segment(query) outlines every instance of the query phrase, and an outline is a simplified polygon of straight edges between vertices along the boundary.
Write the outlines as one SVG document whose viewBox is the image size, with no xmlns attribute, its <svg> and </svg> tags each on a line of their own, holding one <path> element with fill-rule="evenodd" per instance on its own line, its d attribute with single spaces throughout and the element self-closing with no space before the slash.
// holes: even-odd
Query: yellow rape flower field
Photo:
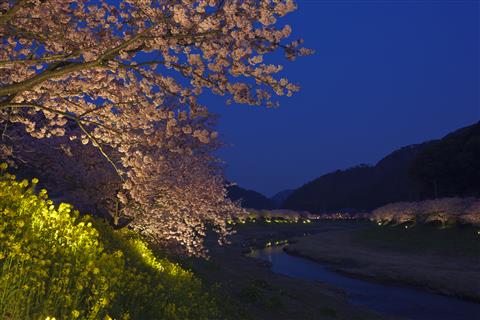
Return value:
<svg viewBox="0 0 480 320">
<path fill-rule="evenodd" d="M 213 319 L 219 317 L 215 302 L 204 290 L 200 281 L 190 272 L 164 258 L 157 257 L 137 234 L 127 229 L 116 230 L 89 215 L 81 215 L 69 205 L 63 203 L 57 206 L 48 198 L 46 190 L 35 193 L 36 179 L 19 181 L 12 175 L 6 172 L 6 165 L 2 164 L 0 168 L 0 319 L 18 320 L 33 319 L 190 319 Z"/>
</svg>

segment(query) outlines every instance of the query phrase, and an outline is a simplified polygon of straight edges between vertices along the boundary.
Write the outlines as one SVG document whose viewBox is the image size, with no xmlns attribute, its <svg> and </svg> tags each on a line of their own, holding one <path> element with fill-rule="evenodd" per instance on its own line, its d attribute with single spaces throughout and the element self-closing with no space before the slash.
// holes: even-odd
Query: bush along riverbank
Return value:
<svg viewBox="0 0 480 320">
<path fill-rule="evenodd" d="M 116 230 L 88 215 L 81 215 L 69 205 L 63 203 L 57 206 L 49 199 L 45 190 L 35 193 L 36 179 L 17 181 L 14 176 L 6 173 L 6 165 L 2 164 L 0 171 L 0 318 L 12 320 L 39 319 L 206 319 L 215 319 L 220 317 L 215 301 L 203 288 L 200 280 L 192 273 L 164 258 L 156 256 L 149 248 L 148 244 L 135 233 L 126 229 Z"/>
</svg>

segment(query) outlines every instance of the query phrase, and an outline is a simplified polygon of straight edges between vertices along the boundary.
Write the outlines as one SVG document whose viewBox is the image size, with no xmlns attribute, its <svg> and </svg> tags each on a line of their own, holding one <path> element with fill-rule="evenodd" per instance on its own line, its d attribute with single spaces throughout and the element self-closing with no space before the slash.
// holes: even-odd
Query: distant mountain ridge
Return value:
<svg viewBox="0 0 480 320">
<path fill-rule="evenodd" d="M 227 193 L 229 198 L 234 201 L 240 201 L 242 207 L 247 208 L 260 210 L 267 209 L 277 209 L 282 208 L 284 202 L 288 197 L 295 190 L 286 190 L 279 192 L 270 198 L 256 191 L 243 188 L 237 185 L 231 185 L 227 187 Z"/>
<path fill-rule="evenodd" d="M 339 170 L 324 175 L 306 184 L 292 192 L 283 203 L 283 208 L 295 210 L 307 210 L 314 213 L 337 211 L 347 208 L 353 208 L 359 210 L 370 210 L 392 202 L 403 201 L 416 201 L 437 196 L 461 196 L 480 195 L 480 122 L 449 134 L 441 139 L 404 147 L 392 152 L 381 160 L 374 166 L 360 165 L 344 170 Z"/>
<path fill-rule="evenodd" d="M 270 199 L 258 192 L 251 190 L 245 189 L 237 185 L 231 185 L 227 187 L 228 197 L 234 201 L 240 201 L 242 207 L 246 208 L 259 209 L 257 210 L 266 209 L 273 209 L 277 208 L 276 204 Z"/>
<path fill-rule="evenodd" d="M 282 208 L 285 201 L 295 190 L 293 189 L 289 189 L 287 190 L 281 191 L 272 196 L 270 199 L 273 201 L 277 208 Z"/>
<path fill-rule="evenodd" d="M 392 202 L 405 201 L 417 201 L 431 198 L 457 196 L 469 196 L 480 197 L 480 122 L 473 125 L 459 129 L 447 135 L 441 139 L 428 141 L 423 143 L 406 146 L 392 152 L 379 161 L 374 166 L 363 164 L 343 170 L 339 170 L 325 174 L 307 183 L 298 189 L 281 191 L 269 198 L 258 192 L 234 185 L 227 188 L 229 198 L 236 201 L 240 200 L 243 207 L 261 210 L 266 209 L 286 209 L 308 211 L 314 213 L 337 212 L 368 211 Z"/>
</svg>

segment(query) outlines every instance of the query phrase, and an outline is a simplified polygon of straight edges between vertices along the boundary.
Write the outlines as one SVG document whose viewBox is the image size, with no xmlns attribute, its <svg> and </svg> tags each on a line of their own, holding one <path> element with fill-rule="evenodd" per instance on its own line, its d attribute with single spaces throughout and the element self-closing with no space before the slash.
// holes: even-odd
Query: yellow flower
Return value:
<svg viewBox="0 0 480 320">
<path fill-rule="evenodd" d="M 51 284 L 51 290 L 59 294 L 54 297 L 62 300 L 57 302 L 66 308 L 48 310 L 60 319 L 98 319 L 113 320 L 110 316 L 102 317 L 109 312 L 116 300 L 135 295 L 140 302 L 140 309 L 155 296 L 166 296 L 175 299 L 182 297 L 178 308 L 167 310 L 167 306 L 158 306 L 157 313 L 170 313 L 174 319 L 182 319 L 191 312 L 196 313 L 198 308 L 193 309 L 190 305 L 203 306 L 202 311 L 206 316 L 215 313 L 215 306 L 204 293 L 199 282 L 192 273 L 188 272 L 164 258 L 159 258 L 140 237 L 130 230 L 114 230 L 102 227 L 98 228 L 94 219 L 81 216 L 69 204 L 61 204 L 56 208 L 43 189 L 38 195 L 33 188 L 24 188 L 25 183 L 16 181 L 11 176 L 0 172 L 0 262 L 7 257 L 12 261 L 8 266 L 0 269 L 0 282 L 14 283 L 21 276 L 28 280 L 21 284 L 23 290 L 18 290 L 19 294 L 36 295 L 44 293 L 47 282 Z M 40 296 L 39 305 L 32 306 L 46 313 L 42 306 L 52 304 L 48 297 Z M 124 243 L 120 247 L 108 248 L 108 240 L 112 237 Z M 86 303 L 80 303 L 76 297 L 88 295 Z M 126 312 L 118 319 L 129 320 L 130 316 Z M 42 320 L 57 320 L 52 315 Z M 108 274 L 100 276 L 103 270 L 108 270 Z M 26 229 L 33 232 L 18 232 Z M 66 314 L 64 310 L 74 310 Z M 175 288 L 172 292 L 169 283 Z M 148 284 L 159 282 L 156 286 Z M 213 317 L 198 317 L 208 319 Z"/>
<path fill-rule="evenodd" d="M 73 310 L 72 313 L 72 317 L 73 319 L 77 319 L 79 317 L 80 313 L 78 310 Z"/>
</svg>

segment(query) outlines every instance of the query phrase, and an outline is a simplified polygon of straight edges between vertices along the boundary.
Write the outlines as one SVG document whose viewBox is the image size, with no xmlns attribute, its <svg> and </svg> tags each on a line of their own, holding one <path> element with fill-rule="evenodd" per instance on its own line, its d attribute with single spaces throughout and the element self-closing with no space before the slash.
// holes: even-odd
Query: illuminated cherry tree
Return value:
<svg viewBox="0 0 480 320">
<path fill-rule="evenodd" d="M 480 225 L 480 200 L 473 198 L 455 198 L 442 198 L 431 200 L 427 200 L 416 202 L 400 202 L 388 204 L 372 211 L 370 216 L 371 220 L 381 224 L 394 223 L 392 224 L 415 223 L 431 223 L 452 224 L 456 223 L 473 225 L 477 226 Z"/>
<path fill-rule="evenodd" d="M 89 157 L 98 157 L 94 172 L 103 178 L 115 175 L 97 196 L 113 192 L 114 214 L 133 219 L 131 225 L 159 241 L 179 244 L 192 254 L 201 251 L 206 222 L 212 223 L 223 237 L 227 232 L 225 218 L 240 211 L 235 205 L 227 200 L 220 167 L 210 153 L 218 146 L 213 117 L 197 100 L 204 91 L 224 96 L 226 101 L 254 105 L 274 106 L 273 95 L 290 95 L 299 88 L 278 75 L 283 66 L 266 62 L 270 53 L 282 51 L 288 61 L 311 52 L 301 46 L 301 40 L 286 42 L 291 33 L 290 26 L 279 23 L 279 19 L 295 9 L 293 0 L 185 0 L 179 1 L 135 0 L 113 1 L 59 0 L 9 0 L 0 2 L 0 123 L 2 134 L 0 145 L 2 157 L 19 161 L 23 157 L 35 162 L 35 157 L 28 157 L 21 143 L 28 136 L 53 144 L 72 160 L 60 162 L 65 170 L 77 163 L 90 163 Z M 82 143 L 88 152 L 75 151 Z M 30 139 L 29 145 L 34 149 L 40 146 Z"/>
</svg>

